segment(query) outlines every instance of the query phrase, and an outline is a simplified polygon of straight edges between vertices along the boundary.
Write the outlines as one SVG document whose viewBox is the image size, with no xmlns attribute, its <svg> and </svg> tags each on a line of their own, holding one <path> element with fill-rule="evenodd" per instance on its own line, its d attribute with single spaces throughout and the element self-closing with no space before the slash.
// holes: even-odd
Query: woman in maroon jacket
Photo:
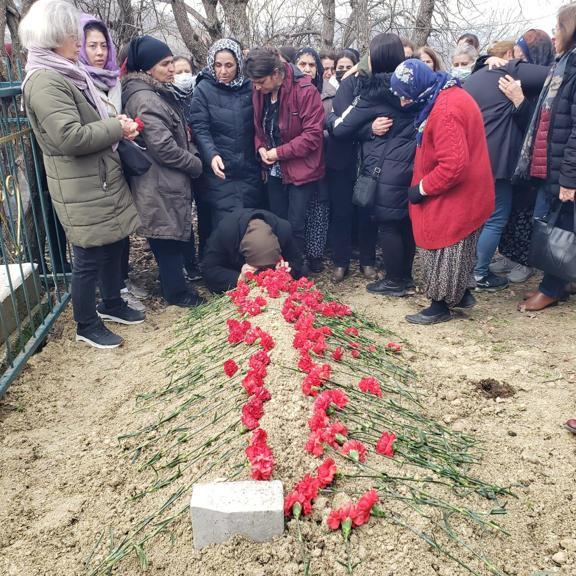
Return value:
<svg viewBox="0 0 576 576">
<path fill-rule="evenodd" d="M 471 308 L 476 302 L 469 290 L 474 284 L 473 273 L 477 240 L 482 226 L 494 210 L 494 186 L 482 115 L 475 101 L 459 85 L 459 81 L 442 72 L 434 72 L 419 60 L 411 59 L 399 65 L 391 79 L 391 88 L 400 99 L 403 106 L 420 106 L 420 111 L 417 117 L 417 147 L 413 177 L 413 187 L 409 190 L 410 212 L 416 244 L 422 249 L 425 271 L 426 293 L 432 301 L 431 306 L 414 315 L 405 317 L 410 323 L 431 324 L 451 320 L 450 307 Z"/>
<path fill-rule="evenodd" d="M 319 181 L 325 175 L 323 142 L 324 110 L 320 96 L 310 77 L 295 69 L 292 65 L 282 63 L 276 50 L 268 48 L 255 48 L 249 54 L 245 63 L 245 71 L 252 81 L 255 129 L 255 143 L 258 154 L 265 168 L 270 209 L 276 215 L 289 221 L 292 227 L 294 239 L 301 252 L 305 252 L 305 224 L 308 202 Z"/>
</svg>

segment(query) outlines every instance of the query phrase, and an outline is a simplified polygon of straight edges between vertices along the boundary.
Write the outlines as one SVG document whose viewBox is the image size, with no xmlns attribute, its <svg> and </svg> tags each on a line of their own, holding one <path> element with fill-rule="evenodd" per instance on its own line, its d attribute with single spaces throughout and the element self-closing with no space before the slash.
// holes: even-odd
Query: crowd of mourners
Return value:
<svg viewBox="0 0 576 576">
<path fill-rule="evenodd" d="M 165 42 L 144 34 L 116 50 L 105 23 L 62 0 L 37 0 L 20 24 L 20 37 L 27 54 L 22 102 L 41 150 L 52 204 L 73 249 L 72 299 L 78 339 L 101 348 L 117 347 L 123 340 L 103 325 L 103 319 L 132 325 L 144 321 L 143 290 L 128 275 L 131 234 L 144 236 L 158 266 L 162 297 L 170 304 L 189 308 L 204 302 L 192 283 L 202 278 L 211 292 L 229 291 L 250 272 L 283 266 L 296 277 L 322 272 L 329 258 L 333 283 L 345 282 L 356 257 L 370 293 L 396 298 L 414 294 L 413 264 L 417 247 L 421 257 L 420 287 L 430 301 L 429 306 L 405 318 L 413 324 L 434 324 L 452 319 L 452 309 L 475 306 L 474 290 L 496 291 L 529 278 L 532 231 L 535 221 L 553 215 L 556 228 L 574 231 L 576 176 L 576 3 L 560 8 L 554 39 L 542 30 L 530 29 L 515 41 L 493 41 L 481 55 L 477 36 L 467 33 L 455 42 L 449 67 L 430 46 L 418 47 L 393 33 L 376 34 L 364 55 L 349 47 L 336 53 L 311 47 L 245 47 L 233 37 L 219 40 L 209 50 L 205 67 L 195 71 L 191 58 L 174 54 Z M 571 284 L 561 265 L 552 273 L 546 270 L 538 287 L 518 305 L 520 311 L 540 311 L 568 298 Z"/>
</svg>

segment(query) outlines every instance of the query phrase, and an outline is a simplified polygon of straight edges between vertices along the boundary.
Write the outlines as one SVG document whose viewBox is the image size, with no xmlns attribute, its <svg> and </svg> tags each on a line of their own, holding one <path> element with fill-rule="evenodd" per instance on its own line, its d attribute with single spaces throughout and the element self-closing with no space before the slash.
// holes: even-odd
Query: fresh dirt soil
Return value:
<svg viewBox="0 0 576 576">
<path fill-rule="evenodd" d="M 365 281 L 356 274 L 337 287 L 330 284 L 327 273 L 319 278 L 319 286 L 371 319 L 403 336 L 411 345 L 402 352 L 419 374 L 428 415 L 458 430 L 472 433 L 483 442 L 485 451 L 479 476 L 501 485 L 513 485 L 518 498 L 508 501 L 508 515 L 499 519 L 511 536 L 497 536 L 470 531 L 469 535 L 508 575 L 529 576 L 542 573 L 569 576 L 576 573 L 576 475 L 575 470 L 576 438 L 562 428 L 562 422 L 576 415 L 576 310 L 574 300 L 538 314 L 520 314 L 514 308 L 522 293 L 516 289 L 478 297 L 478 307 L 453 321 L 433 327 L 412 326 L 403 317 L 426 302 L 421 295 L 399 300 L 371 295 L 364 291 Z M 175 323 L 185 312 L 151 298 L 145 324 L 117 329 L 127 342 L 121 349 L 104 352 L 76 344 L 70 309 L 58 321 L 44 349 L 32 359 L 0 404 L 0 574 L 10 576 L 70 576 L 84 573 L 84 563 L 100 540 L 119 541 L 135 519 L 128 497 L 138 490 L 137 476 L 117 437 L 138 423 L 141 416 L 134 411 L 136 396 L 162 386 L 167 372 L 159 353 L 174 340 Z M 156 542 L 146 574 L 165 575 L 281 576 L 302 573 L 293 521 L 282 538 L 266 544 L 253 544 L 240 538 L 194 553 L 189 520 L 183 517 L 174 530 L 174 542 L 165 537 Z M 352 535 L 352 549 L 362 562 L 354 572 L 361 576 L 460 576 L 467 572 L 434 552 L 419 538 L 387 523 L 375 520 Z M 312 548 L 312 574 L 345 574 L 334 558 L 342 558 L 343 548 L 338 533 L 326 533 Z M 129 576 L 143 574 L 134 556 L 119 566 L 115 573 Z M 146 283 L 152 288 L 155 276 L 145 273 Z"/>
</svg>

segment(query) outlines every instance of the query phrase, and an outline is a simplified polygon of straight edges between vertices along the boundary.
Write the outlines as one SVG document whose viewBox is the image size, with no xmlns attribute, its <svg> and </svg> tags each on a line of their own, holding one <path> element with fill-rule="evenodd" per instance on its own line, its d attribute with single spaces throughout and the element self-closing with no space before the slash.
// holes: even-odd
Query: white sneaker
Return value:
<svg viewBox="0 0 576 576">
<path fill-rule="evenodd" d="M 498 274 L 507 274 L 513 270 L 516 264 L 506 257 L 502 256 L 501 258 L 493 262 L 489 265 L 489 269 L 491 273 Z"/>
<path fill-rule="evenodd" d="M 508 280 L 513 283 L 522 283 L 528 280 L 535 273 L 534 269 L 520 264 L 515 264 L 514 266 L 507 276 Z"/>
<path fill-rule="evenodd" d="M 142 312 L 146 310 L 145 305 L 127 288 L 123 288 L 121 291 L 121 297 L 128 305 L 130 307 L 135 310 Z"/>
</svg>

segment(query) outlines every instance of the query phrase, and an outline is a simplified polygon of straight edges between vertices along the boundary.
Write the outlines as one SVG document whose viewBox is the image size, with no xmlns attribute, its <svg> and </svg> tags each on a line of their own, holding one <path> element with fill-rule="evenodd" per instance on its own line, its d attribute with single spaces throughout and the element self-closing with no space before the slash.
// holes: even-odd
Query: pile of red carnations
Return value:
<svg viewBox="0 0 576 576">
<path fill-rule="evenodd" d="M 332 371 L 331 362 L 342 362 L 347 355 L 353 360 L 360 358 L 364 349 L 372 353 L 376 347 L 372 344 L 364 346 L 358 341 L 359 329 L 351 325 L 342 331 L 347 343 L 330 344 L 334 335 L 332 329 L 317 320 L 321 318 L 342 318 L 351 316 L 350 307 L 334 302 L 326 302 L 323 295 L 309 279 L 293 280 L 285 270 L 279 269 L 248 276 L 246 282 L 242 281 L 227 295 L 235 306 L 240 319 L 228 319 L 228 342 L 233 346 L 241 344 L 259 347 L 248 359 L 247 367 L 239 367 L 233 359 L 226 360 L 223 371 L 231 378 L 240 370 L 246 369 L 241 382 L 248 396 L 241 410 L 241 420 L 244 427 L 253 433 L 246 452 L 251 468 L 251 478 L 258 480 L 271 479 L 274 468 L 274 456 L 267 442 L 267 435 L 260 422 L 264 414 L 264 404 L 272 398 L 264 384 L 271 359 L 269 353 L 275 346 L 271 335 L 251 323 L 246 317 L 255 317 L 265 310 L 268 303 L 263 294 L 274 299 L 286 296 L 281 310 L 284 320 L 294 328 L 293 346 L 299 353 L 297 367 L 304 375 L 300 385 L 303 395 L 314 399 L 308 424 L 310 432 L 303 450 L 320 459 L 328 449 L 355 463 L 365 463 L 369 455 L 370 449 L 357 439 L 350 438 L 346 425 L 337 416 L 346 407 L 350 399 L 342 389 L 330 386 Z M 338 472 L 334 459 L 328 458 L 311 474 L 306 474 L 285 498 L 285 515 L 297 518 L 310 514 L 314 502 L 320 491 L 332 484 Z M 346 539 L 352 528 L 366 523 L 379 497 L 374 489 L 360 497 L 359 502 L 331 512 L 327 524 L 332 529 L 341 528 Z M 396 435 L 385 430 L 372 451 L 393 458 Z M 357 384 L 358 389 L 366 394 L 382 397 L 381 383 L 374 377 L 363 377 Z M 400 345 L 389 342 L 387 350 L 394 353 L 400 352 Z"/>
</svg>

